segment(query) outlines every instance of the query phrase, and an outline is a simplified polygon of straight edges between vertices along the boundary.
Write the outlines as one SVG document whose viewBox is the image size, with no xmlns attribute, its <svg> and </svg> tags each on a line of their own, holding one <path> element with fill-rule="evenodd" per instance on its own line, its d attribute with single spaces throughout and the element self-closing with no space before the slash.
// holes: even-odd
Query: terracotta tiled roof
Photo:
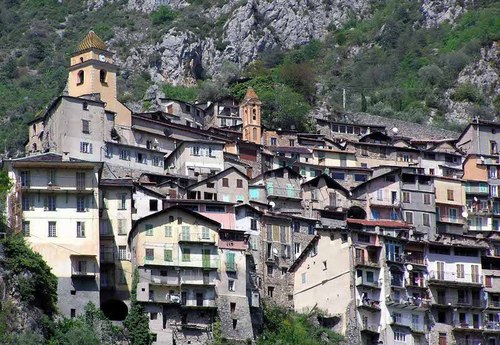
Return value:
<svg viewBox="0 0 500 345">
<path fill-rule="evenodd" d="M 95 34 L 95 32 L 91 30 L 81 42 L 78 47 L 77 52 L 83 51 L 88 49 L 95 48 L 101 50 L 107 50 L 106 46 L 102 39 Z"/>
<path fill-rule="evenodd" d="M 348 224 L 357 224 L 367 226 L 379 226 L 383 227 L 400 228 L 409 228 L 408 224 L 404 222 L 400 221 L 386 220 L 370 220 L 360 219 L 348 218 L 347 221 Z"/>
<path fill-rule="evenodd" d="M 244 100 L 256 99 L 257 100 L 259 99 L 254 89 L 250 87 L 251 88 L 248 88 L 247 92 L 244 98 Z"/>
</svg>

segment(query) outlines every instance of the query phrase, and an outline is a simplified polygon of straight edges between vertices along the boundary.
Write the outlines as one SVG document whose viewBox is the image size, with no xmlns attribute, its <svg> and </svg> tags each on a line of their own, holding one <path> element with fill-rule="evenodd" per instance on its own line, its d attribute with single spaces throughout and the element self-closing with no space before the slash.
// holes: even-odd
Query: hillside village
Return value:
<svg viewBox="0 0 500 345">
<path fill-rule="evenodd" d="M 213 338 L 214 320 L 220 320 L 223 337 L 242 343 L 255 339 L 262 326 L 262 306 L 271 302 L 303 313 L 318 308 L 324 313 L 318 322 L 344 335 L 349 344 L 379 344 L 500 345 L 500 123 L 475 119 L 460 133 L 357 113 L 343 114 L 341 118 L 328 115 L 316 118 L 317 132 L 301 133 L 292 128 L 270 129 L 261 125 L 261 100 L 252 88 L 241 101 L 228 97 L 201 105 L 163 98 L 157 111 L 134 113 L 117 100 L 117 68 L 104 42 L 91 30 L 71 57 L 67 87 L 29 126 L 24 158 L 4 159 L 3 168 L 15 184 L 6 202 L 8 225 L 16 233 L 22 233 L 35 251 L 41 253 L 58 279 L 59 310 L 66 318 L 79 316 L 89 300 L 100 307 L 109 319 L 122 322 L 130 306 L 133 273 L 138 270 L 137 300 L 145 306 L 155 344 L 205 344 Z"/>
</svg>

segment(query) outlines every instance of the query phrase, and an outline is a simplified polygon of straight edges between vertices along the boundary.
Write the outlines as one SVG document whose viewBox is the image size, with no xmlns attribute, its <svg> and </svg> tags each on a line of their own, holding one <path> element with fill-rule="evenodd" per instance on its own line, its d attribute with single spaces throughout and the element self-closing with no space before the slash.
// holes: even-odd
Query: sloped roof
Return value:
<svg viewBox="0 0 500 345">
<path fill-rule="evenodd" d="M 252 87 L 249 87 L 244 98 L 245 102 L 247 100 L 259 100 L 259 99 L 255 91 Z"/>
<path fill-rule="evenodd" d="M 91 30 L 80 43 L 77 49 L 77 53 L 88 49 L 97 49 L 106 51 L 108 49 L 107 48 L 104 42 L 95 32 Z"/>
<path fill-rule="evenodd" d="M 326 174 L 322 174 L 310 180 L 303 183 L 302 185 L 310 185 L 314 187 L 317 187 L 320 180 L 320 179 L 324 179 L 326 184 L 328 188 L 331 188 L 343 191 L 346 195 L 349 195 L 349 191 L 339 183 L 332 178 Z"/>
<path fill-rule="evenodd" d="M 356 224 L 366 226 L 378 226 L 390 228 L 409 228 L 408 224 L 402 221 L 392 220 L 373 220 L 359 219 L 349 218 L 346 220 L 348 225 L 349 224 Z"/>
</svg>

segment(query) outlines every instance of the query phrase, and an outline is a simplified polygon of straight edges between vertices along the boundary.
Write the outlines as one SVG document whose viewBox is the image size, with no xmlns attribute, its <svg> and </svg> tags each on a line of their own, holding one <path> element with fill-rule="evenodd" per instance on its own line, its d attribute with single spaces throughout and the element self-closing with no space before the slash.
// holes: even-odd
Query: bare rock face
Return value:
<svg viewBox="0 0 500 345">
<path fill-rule="evenodd" d="M 467 66 L 461 71 L 457 80 L 457 87 L 461 84 L 471 84 L 478 90 L 483 98 L 480 105 L 469 102 L 451 100 L 456 88 L 448 90 L 445 95 L 445 102 L 446 106 L 449 110 L 446 116 L 448 120 L 461 123 L 467 123 L 475 115 L 479 115 L 496 116 L 498 119 L 498 109 L 495 109 L 493 102 L 496 97 L 500 97 L 500 42 L 496 41 L 489 47 L 481 49 L 481 57 L 475 62 Z M 478 112 L 479 108 L 483 111 Z"/>
<path fill-rule="evenodd" d="M 424 18 L 425 24 L 428 27 L 438 26 L 440 24 L 444 22 L 448 22 L 453 23 L 455 19 L 466 11 L 468 6 L 472 5 L 473 0 L 422 0 L 421 10 Z"/>
</svg>

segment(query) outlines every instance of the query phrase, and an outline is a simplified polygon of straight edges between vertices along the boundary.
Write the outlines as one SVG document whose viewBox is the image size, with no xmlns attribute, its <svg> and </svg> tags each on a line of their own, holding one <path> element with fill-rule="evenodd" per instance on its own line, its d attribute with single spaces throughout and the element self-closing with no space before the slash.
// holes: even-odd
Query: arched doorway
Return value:
<svg viewBox="0 0 500 345">
<path fill-rule="evenodd" d="M 107 300 L 101 304 L 101 309 L 107 318 L 113 321 L 123 321 L 128 314 L 128 308 L 126 304 L 122 301 L 118 300 Z"/>
</svg>

